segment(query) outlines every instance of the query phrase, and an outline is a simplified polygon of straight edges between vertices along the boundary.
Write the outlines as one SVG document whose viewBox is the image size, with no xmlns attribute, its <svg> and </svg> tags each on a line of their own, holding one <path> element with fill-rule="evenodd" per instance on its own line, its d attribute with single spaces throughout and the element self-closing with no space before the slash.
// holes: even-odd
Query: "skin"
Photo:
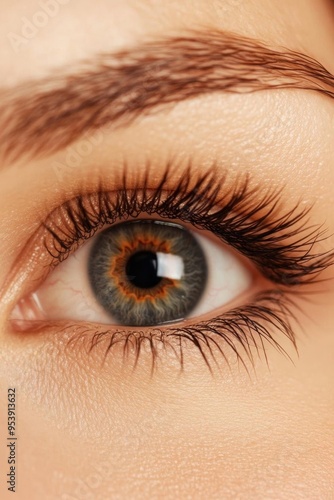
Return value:
<svg viewBox="0 0 334 500">
<path fill-rule="evenodd" d="M 252 172 L 251 185 L 284 187 L 283 202 L 287 209 L 302 199 L 305 205 L 314 204 L 310 217 L 313 224 L 325 224 L 329 235 L 334 233 L 332 203 L 334 179 L 334 103 L 330 98 L 306 91 L 282 90 L 245 95 L 214 94 L 181 103 L 169 110 L 145 117 L 128 127 L 103 131 L 102 143 L 74 169 L 66 170 L 66 183 L 50 166 L 65 159 L 62 151 L 50 157 L 14 162 L 0 173 L 0 288 L 3 298 L 0 308 L 0 421 L 7 422 L 7 388 L 17 388 L 17 499 L 205 498 L 330 499 L 334 496 L 334 354 L 333 269 L 329 268 L 321 276 L 328 281 L 309 288 L 317 292 L 308 303 L 298 299 L 301 311 L 296 312 L 300 325 L 293 325 L 298 339 L 299 357 L 290 342 L 280 339 L 292 361 L 266 344 L 269 369 L 263 354 L 245 361 L 249 374 L 227 350 L 230 369 L 224 361 L 210 374 L 198 353 L 187 347 L 184 373 L 170 352 L 162 356 L 157 372 L 151 377 L 149 353 L 145 353 L 136 371 L 116 351 L 101 365 L 104 350 L 98 349 L 87 356 L 83 342 L 66 349 L 69 333 L 50 328 L 45 331 L 14 334 L 8 322 L 13 306 L 28 292 L 35 275 L 29 277 L 29 262 L 20 256 L 21 249 L 49 211 L 58 206 L 61 196 L 77 192 L 81 181 L 93 187 L 95 175 L 104 176 L 106 185 L 112 186 L 113 173 L 126 157 L 132 176 L 139 172 L 148 156 L 157 173 L 164 159 L 173 154 L 179 158 L 195 157 L 194 169 L 206 169 L 217 159 L 222 173 L 228 170 L 231 186 L 238 174 Z M 227 30 L 261 40 L 274 48 L 283 46 L 313 56 L 334 74 L 334 10 L 329 1 L 301 0 L 211 1 L 158 1 L 72 0 L 17 53 L 8 42 L 8 32 L 20 32 L 22 16 L 31 19 L 37 9 L 35 1 L 0 3 L 0 62 L 3 88 L 46 75 L 101 51 L 113 52 L 163 33 L 180 33 L 192 26 Z M 1 498 L 12 498 L 5 485 L 7 469 L 6 426 L 1 424 L 0 441 Z M 28 271 L 28 277 L 4 293 L 18 278 L 10 273 L 15 263 Z M 323 242 L 323 250 L 330 251 L 334 246 L 333 237 Z M 236 299 L 238 305 L 248 300 L 252 292 Z"/>
</svg>

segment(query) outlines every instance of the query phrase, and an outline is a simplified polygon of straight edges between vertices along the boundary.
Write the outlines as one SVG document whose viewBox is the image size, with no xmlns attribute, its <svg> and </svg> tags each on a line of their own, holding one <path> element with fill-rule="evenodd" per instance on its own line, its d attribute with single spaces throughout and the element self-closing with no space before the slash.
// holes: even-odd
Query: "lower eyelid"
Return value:
<svg viewBox="0 0 334 500">
<path fill-rule="evenodd" d="M 295 322 L 294 316 L 296 296 L 277 290 L 267 290 L 267 292 L 257 294 L 252 301 L 241 307 L 230 310 L 226 313 L 201 322 L 186 320 L 184 325 L 164 325 L 160 327 L 137 329 L 126 327 L 90 324 L 74 324 L 68 321 L 35 323 L 35 339 L 39 333 L 58 346 L 57 351 L 64 348 L 72 351 L 74 358 L 81 359 L 81 354 L 89 354 L 93 356 L 91 361 L 82 358 L 85 368 L 87 362 L 97 368 L 109 360 L 117 363 L 126 356 L 128 367 L 137 367 L 139 363 L 149 364 L 154 371 L 160 362 L 165 362 L 167 353 L 169 360 L 175 358 L 182 370 L 186 358 L 193 358 L 195 351 L 211 371 L 215 365 L 220 369 L 227 365 L 243 366 L 247 373 L 253 368 L 257 358 L 268 365 L 268 349 L 275 349 L 290 360 L 297 352 L 296 339 L 293 329 Z"/>
</svg>

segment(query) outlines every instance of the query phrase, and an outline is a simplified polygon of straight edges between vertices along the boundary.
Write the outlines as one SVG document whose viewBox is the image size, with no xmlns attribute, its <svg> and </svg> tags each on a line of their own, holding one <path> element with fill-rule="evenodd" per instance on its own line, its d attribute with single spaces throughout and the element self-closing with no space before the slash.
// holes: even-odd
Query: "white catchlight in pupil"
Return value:
<svg viewBox="0 0 334 500">
<path fill-rule="evenodd" d="M 156 254 L 158 266 L 157 267 L 157 273 L 158 277 L 172 279 L 177 280 L 181 280 L 184 275 L 184 262 L 181 257 L 176 255 L 157 252 Z"/>
</svg>

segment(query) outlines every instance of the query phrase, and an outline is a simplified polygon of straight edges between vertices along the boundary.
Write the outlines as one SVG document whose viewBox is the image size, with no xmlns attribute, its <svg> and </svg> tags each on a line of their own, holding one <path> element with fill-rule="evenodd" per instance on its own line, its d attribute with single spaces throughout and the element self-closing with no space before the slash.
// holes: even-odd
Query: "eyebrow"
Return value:
<svg viewBox="0 0 334 500">
<path fill-rule="evenodd" d="M 201 31 L 189 31 L 186 36 L 175 36 L 147 42 L 129 49 L 110 54 L 100 54 L 90 61 L 82 62 L 73 72 L 63 68 L 63 75 L 55 74 L 39 81 L 32 81 L 0 92 L 0 149 L 5 159 L 16 160 L 25 154 L 30 158 L 50 155 L 66 147 L 83 136 L 103 127 L 114 125 L 116 127 L 129 125 L 138 117 L 200 95 L 216 92 L 243 93 L 274 89 L 299 89 L 315 91 L 334 99 L 334 76 L 312 57 L 287 49 L 274 49 L 256 40 L 220 31 L 205 32 Z"/>
</svg>

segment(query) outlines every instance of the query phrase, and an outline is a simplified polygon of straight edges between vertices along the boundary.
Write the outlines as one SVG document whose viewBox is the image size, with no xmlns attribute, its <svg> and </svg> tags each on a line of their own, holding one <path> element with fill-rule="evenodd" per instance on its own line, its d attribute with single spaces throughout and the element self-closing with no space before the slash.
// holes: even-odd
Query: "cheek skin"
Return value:
<svg viewBox="0 0 334 500">
<path fill-rule="evenodd" d="M 1 358 L 1 379 L 9 381 L 5 374 L 11 370 L 10 384 L 20 388 L 20 446 L 31 451 L 29 471 L 23 468 L 20 477 L 27 495 L 32 470 L 45 478 L 45 485 L 54 484 L 55 491 L 75 495 L 80 484 L 102 498 L 106 492 L 132 498 L 140 491 L 145 499 L 153 489 L 159 497 L 205 496 L 222 498 L 254 492 L 254 497 L 265 497 L 269 486 L 274 498 L 287 498 L 294 492 L 301 498 L 308 498 L 308 492 L 312 491 L 312 498 L 325 498 L 332 484 L 333 447 L 334 430 L 331 424 L 334 402 L 330 381 L 333 375 L 333 341 L 321 335 L 318 343 L 301 345 L 300 358 L 294 364 L 269 350 L 271 372 L 260 362 L 256 368 L 257 379 L 253 373 L 251 379 L 236 366 L 232 366 L 232 374 L 223 376 L 219 373 L 209 374 L 201 361 L 190 363 L 181 377 L 175 366 L 162 366 L 152 380 L 147 369 L 140 365 L 136 373 L 116 362 L 100 368 L 96 358 L 87 363 L 86 354 L 74 349 L 65 351 L 61 343 L 52 347 L 49 339 L 36 350 L 34 342 L 7 346 L 7 356 Z M 51 461 L 46 461 L 44 453 L 53 449 Z M 199 472 L 195 481 L 194 470 Z"/>
</svg>

